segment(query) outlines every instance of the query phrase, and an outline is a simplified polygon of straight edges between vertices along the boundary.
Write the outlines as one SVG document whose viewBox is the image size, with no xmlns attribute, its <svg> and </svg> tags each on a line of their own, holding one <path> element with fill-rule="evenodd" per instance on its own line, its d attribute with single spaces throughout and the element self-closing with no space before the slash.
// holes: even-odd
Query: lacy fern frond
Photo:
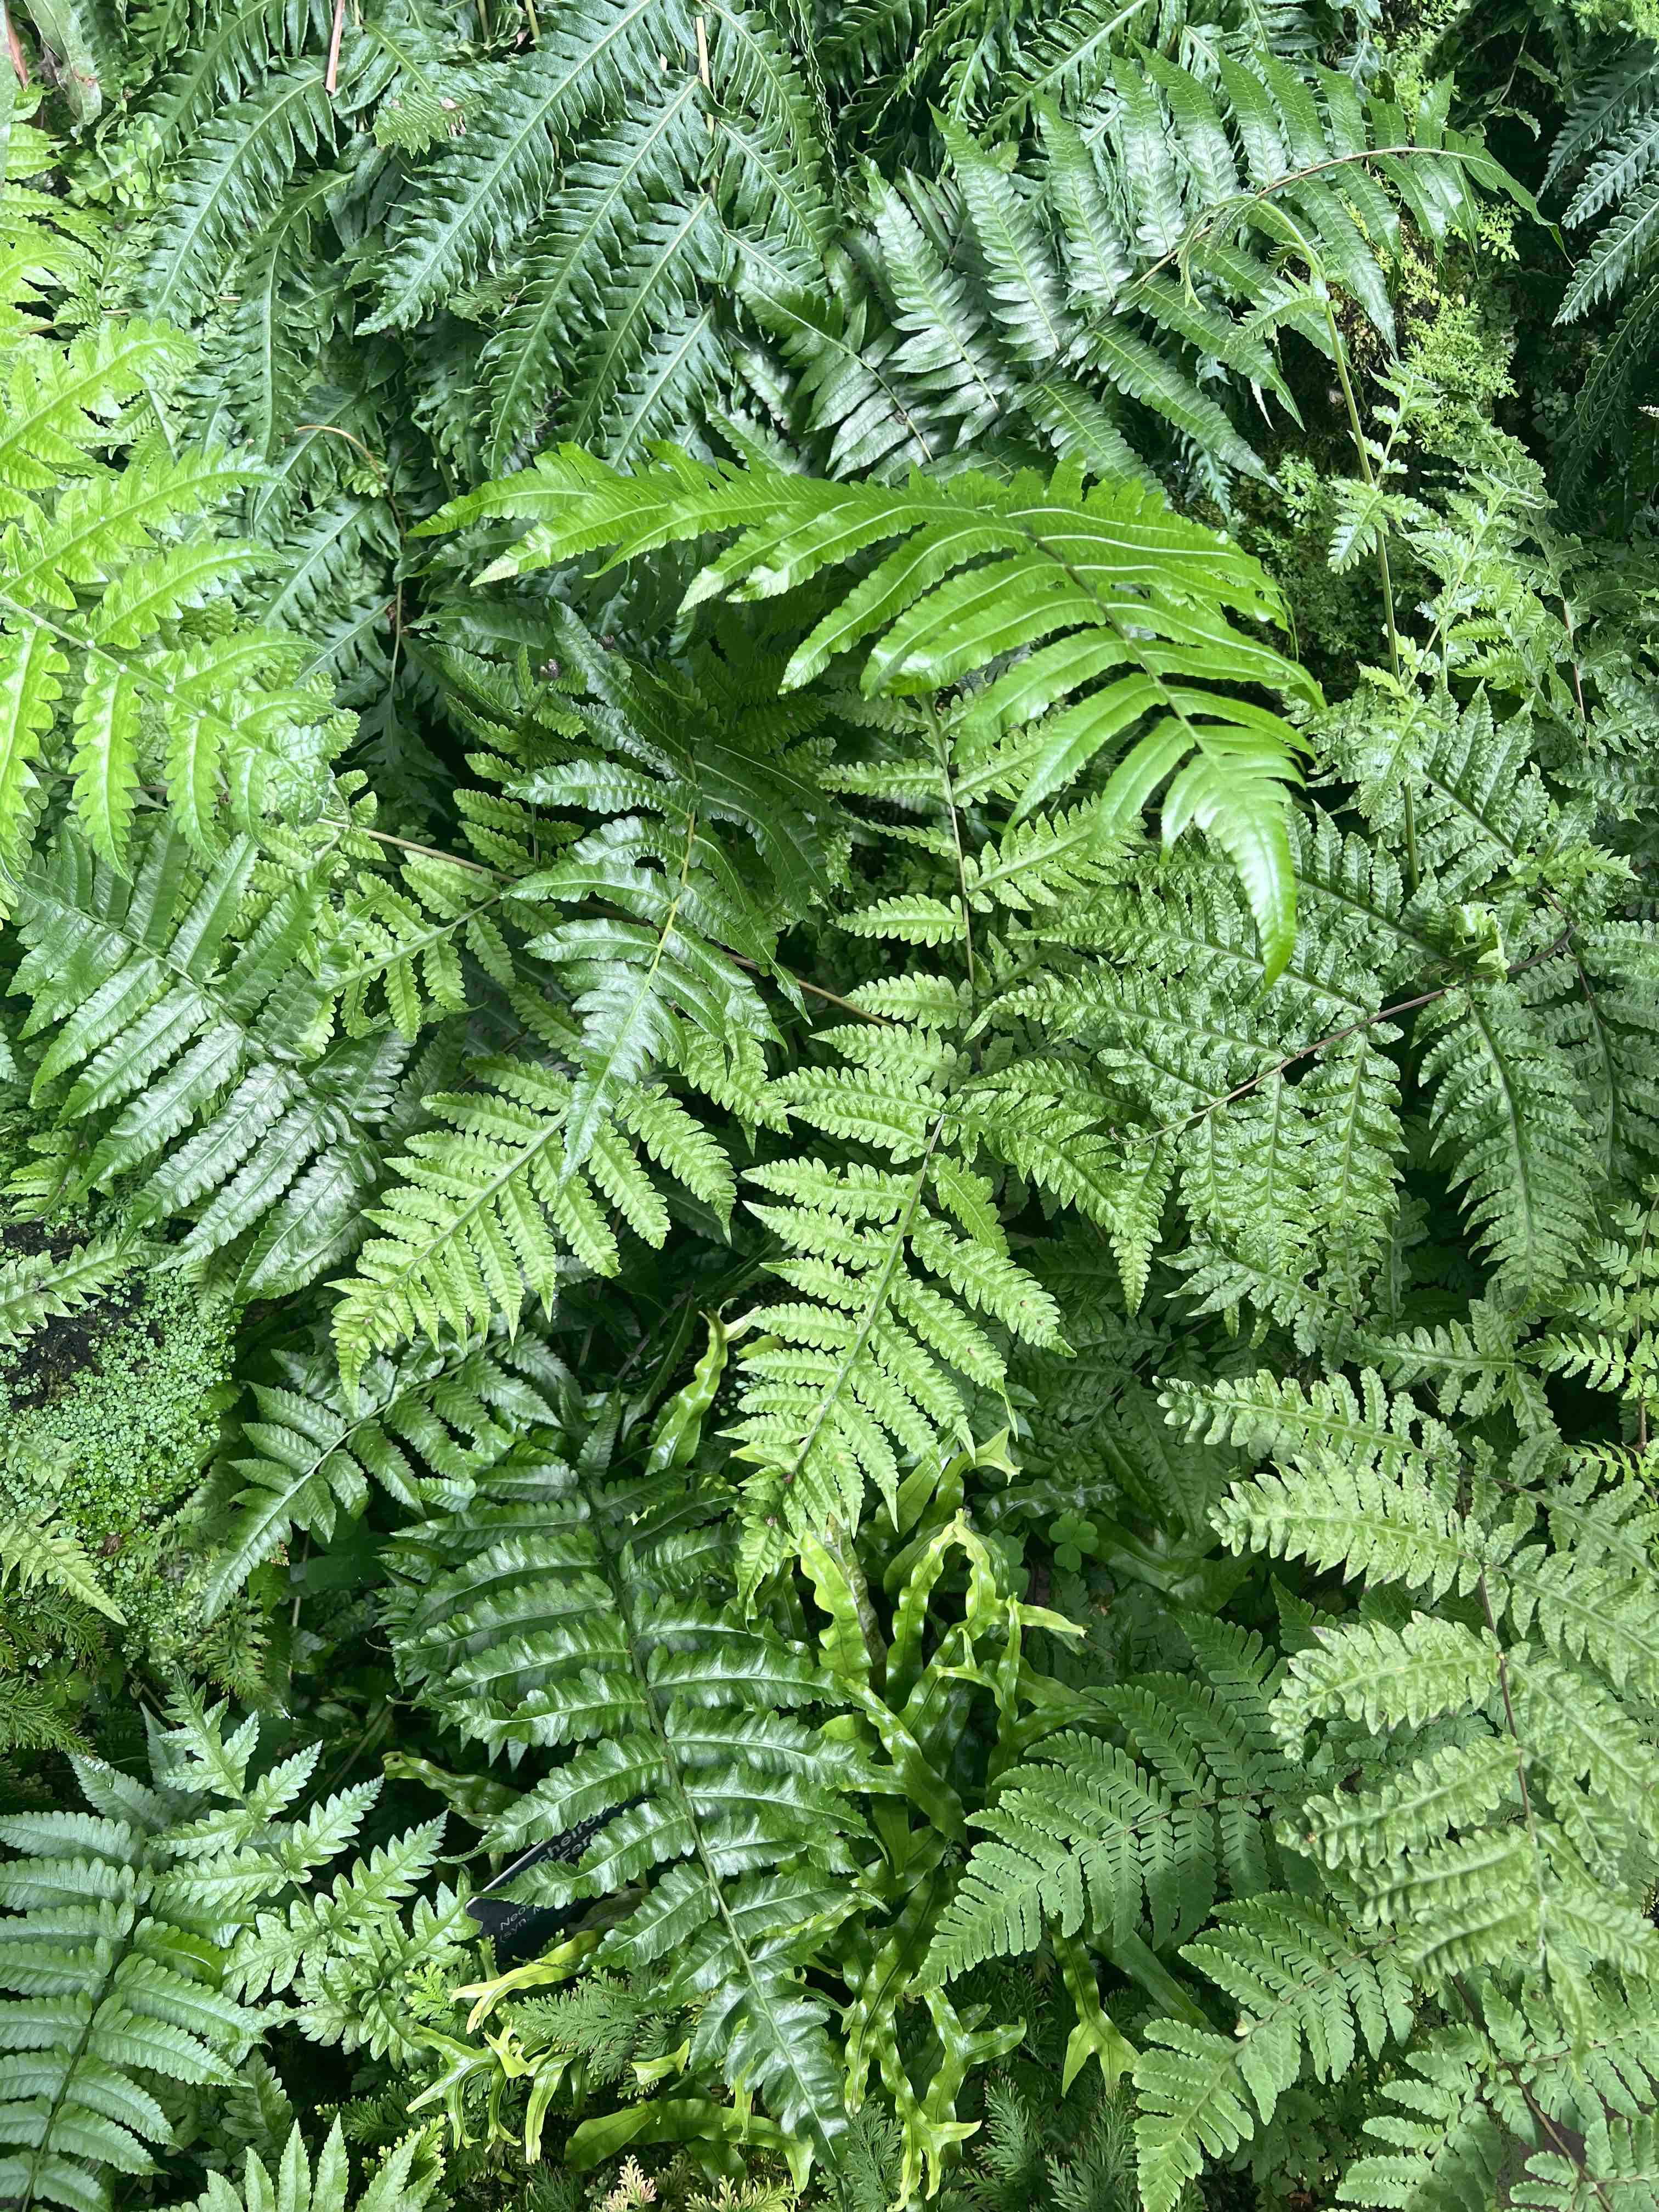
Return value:
<svg viewBox="0 0 1659 2212">
<path fill-rule="evenodd" d="M 1308 1841 L 1334 1866 L 1346 1864 L 1375 1923 L 1394 1930 L 1415 1972 L 1431 1982 L 1526 1951 L 1544 1975 L 1567 1986 L 1600 1963 L 1644 1974 L 1656 1960 L 1651 1929 L 1617 1893 L 1620 1854 L 1654 1850 L 1652 1754 L 1631 1709 L 1644 1710 L 1659 1688 L 1659 1648 L 1651 1633 L 1648 1501 L 1636 1479 L 1587 1469 L 1555 1507 L 1532 1486 L 1559 1466 L 1556 1449 L 1526 1449 L 1501 1474 L 1479 1444 L 1467 1464 L 1449 1433 L 1367 1376 L 1363 1407 L 1344 1383 L 1304 1391 L 1265 1379 L 1200 1393 L 1171 1392 L 1170 1402 L 1206 1433 L 1229 1433 L 1276 1467 L 1233 1490 L 1212 1516 L 1225 1538 L 1411 1591 L 1440 1616 L 1327 1629 L 1293 1657 L 1274 1705 L 1273 1726 L 1292 1753 L 1322 1721 L 1334 1732 L 1324 1758 L 1355 1764 L 1354 1723 L 1376 1737 L 1393 1731 L 1376 1788 L 1310 1800 Z M 1401 1771 L 1414 1735 L 1425 1755 Z"/>
<path fill-rule="evenodd" d="M 258 1729 L 251 1719 L 227 1735 L 222 1706 L 209 1713 L 184 1703 L 171 1729 L 151 1731 L 152 1784 L 78 1755 L 72 1762 L 91 1813 L 16 1814 L 0 1818 L 0 1838 L 13 1855 L 0 1863 L 0 1902 L 6 1909 L 3 1985 L 15 1993 L 0 2004 L 0 2188 L 20 2209 L 56 2204 L 82 2212 L 109 2203 L 114 2178 L 148 2176 L 174 2134 L 163 2104 L 181 2086 L 227 2085 L 264 2027 L 263 2014 L 231 1996 L 236 1933 L 258 1901 L 275 1897 L 348 1842 L 378 1790 L 362 1784 L 298 1819 L 282 1818 L 307 1783 L 317 1747 L 291 1756 L 256 1781 L 248 1773 Z"/>
<path fill-rule="evenodd" d="M 433 1128 L 415 1136 L 374 1219 L 385 1234 L 370 1239 L 337 1318 L 348 1364 L 418 1333 L 475 1332 L 495 1312 L 517 1316 L 527 1292 L 551 1309 L 563 1254 L 606 1274 L 617 1266 L 617 1224 L 655 1247 L 668 1235 L 671 1205 L 696 1204 L 722 1234 L 736 1195 L 727 1152 L 684 1095 L 754 1117 L 777 1028 L 756 979 L 774 972 L 777 939 L 842 866 L 842 836 L 830 834 L 812 732 L 823 711 L 781 708 L 767 679 L 776 665 L 763 659 L 741 675 L 711 653 L 682 673 L 654 671 L 605 650 L 571 615 L 549 617 L 556 674 L 522 684 L 512 665 L 450 646 L 442 663 L 459 680 L 466 728 L 491 749 L 473 755 L 481 785 L 461 798 L 467 834 L 480 854 L 465 927 L 486 928 L 478 901 L 500 896 L 527 934 L 516 969 L 502 945 L 482 958 L 550 1060 L 500 1058 L 476 1064 L 473 1091 L 429 1096 Z M 456 890 L 416 872 L 414 888 L 453 901 Z M 361 961 L 360 927 L 345 957 Z"/>
<path fill-rule="evenodd" d="M 1138 2180 L 1146 2212 L 1170 2212 L 1209 2155 L 1226 2156 L 1249 2142 L 1306 2066 L 1322 2083 L 1339 2079 L 1364 2051 L 1374 2056 L 1410 2031 L 1413 2017 L 1409 1980 L 1385 1944 L 1368 1945 L 1340 1920 L 1296 1896 L 1260 1895 L 1221 1909 L 1206 1939 L 1184 1946 L 1182 1956 L 1215 1983 L 1239 2010 L 1236 2030 L 1228 2035 L 1172 2019 L 1158 2021 L 1134 2074 L 1142 2108 L 1136 2124 Z"/>
</svg>

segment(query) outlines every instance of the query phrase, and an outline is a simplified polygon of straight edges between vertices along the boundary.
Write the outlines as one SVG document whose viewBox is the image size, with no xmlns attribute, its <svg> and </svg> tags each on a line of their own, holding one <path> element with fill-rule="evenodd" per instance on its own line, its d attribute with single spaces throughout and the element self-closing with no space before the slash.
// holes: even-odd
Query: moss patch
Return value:
<svg viewBox="0 0 1659 2212">
<path fill-rule="evenodd" d="M 129 1624 L 127 1641 L 164 1665 L 181 1656 L 198 1632 L 191 1560 L 181 1544 L 176 1519 L 216 1443 L 221 1416 L 234 1394 L 228 1377 L 233 1316 L 228 1306 L 202 1304 L 192 1287 L 175 1275 L 134 1273 L 94 1305 L 42 1328 L 0 1358 L 0 1510 L 52 1520 L 76 1534 Z"/>
</svg>

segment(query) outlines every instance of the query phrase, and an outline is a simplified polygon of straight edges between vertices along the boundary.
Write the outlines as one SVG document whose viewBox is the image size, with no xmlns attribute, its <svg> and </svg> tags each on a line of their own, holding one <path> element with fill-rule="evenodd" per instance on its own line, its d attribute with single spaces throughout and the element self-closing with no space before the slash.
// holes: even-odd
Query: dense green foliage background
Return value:
<svg viewBox="0 0 1659 2212">
<path fill-rule="evenodd" d="M 1659 486 L 1659 19 L 1607 6 L 1328 6 L 1297 0 L 3 0 L 0 151 L 0 2205 L 248 2212 L 742 2212 L 1354 2207 L 1627 2212 L 1659 2204 L 1659 1247 L 1654 495 Z"/>
</svg>

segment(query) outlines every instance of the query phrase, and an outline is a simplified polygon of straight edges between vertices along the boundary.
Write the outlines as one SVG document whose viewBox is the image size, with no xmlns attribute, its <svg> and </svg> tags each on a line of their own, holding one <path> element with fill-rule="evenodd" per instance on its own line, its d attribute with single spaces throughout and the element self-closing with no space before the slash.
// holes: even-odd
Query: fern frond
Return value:
<svg viewBox="0 0 1659 2212">
<path fill-rule="evenodd" d="M 119 1239 L 102 1239 L 76 1246 L 67 1253 L 54 1253 L 48 1244 L 39 1252 L 0 1261 L 0 1344 L 13 1346 L 51 1319 L 62 1317 L 78 1310 L 126 1272 L 133 1263 L 132 1251 Z"/>
<path fill-rule="evenodd" d="M 518 65 L 498 65 L 463 137 L 440 148 L 419 189 L 402 198 L 391 216 L 380 275 L 381 307 L 370 328 L 404 328 L 419 320 L 451 289 L 475 276 L 487 258 L 522 236 L 546 207 L 556 185 L 558 143 L 595 112 L 622 105 L 629 84 L 650 81 L 665 41 L 683 58 L 692 50 L 692 27 L 676 0 L 585 0 L 585 5 L 555 17 L 533 50 Z"/>
<path fill-rule="evenodd" d="M 702 1998 L 698 2052 L 762 2098 L 783 2126 L 821 2155 L 830 2155 L 845 2124 L 822 2002 L 801 1987 L 798 1969 L 819 1915 L 826 1926 L 848 1905 L 846 1838 L 857 1822 L 841 1795 L 837 1752 L 787 1711 L 815 1702 L 823 1685 L 807 1653 L 710 1598 L 724 1540 L 672 1461 L 672 1440 L 643 1477 L 605 1480 L 590 1449 L 583 1474 L 547 1460 L 501 1469 L 459 1515 L 410 1533 L 392 1561 L 406 1587 L 391 1621 L 401 1669 L 429 1686 L 458 1726 L 516 1757 L 531 1743 L 571 1747 L 488 1832 L 490 1847 L 519 1852 L 570 1834 L 575 1856 L 538 1853 L 507 1892 L 520 1905 L 565 1910 L 581 1899 L 629 1895 L 595 1956 L 601 1967 L 665 1970 L 672 1995 Z M 700 1414 L 683 1445 L 694 1451 Z"/>
<path fill-rule="evenodd" d="M 1322 2082 L 1341 2077 L 1364 2049 L 1374 2056 L 1410 2030 L 1412 2013 L 1408 1980 L 1386 1948 L 1357 1942 L 1348 1928 L 1298 1898 L 1261 1896 L 1218 1911 L 1212 1937 L 1184 1947 L 1183 1957 L 1210 1976 L 1240 2008 L 1237 2032 L 1228 2037 L 1175 2020 L 1157 2022 L 1134 2075 L 1141 2110 L 1136 2125 L 1138 2176 L 1147 2212 L 1171 2212 L 1183 2188 L 1202 2170 L 1204 2154 L 1227 2156 L 1251 2139 L 1307 2064 Z"/>
<path fill-rule="evenodd" d="M 1159 1948 L 1200 1926 L 1215 1902 L 1218 1869 L 1231 1879 L 1266 1850 L 1261 1839 L 1243 1840 L 1263 1824 L 1290 1776 L 1264 1727 L 1269 1668 L 1257 1639 L 1223 1641 L 1199 1656 L 1215 1694 L 1159 1711 L 1169 1681 L 1154 1676 L 1105 1695 L 1109 1708 L 1139 1743 L 1141 1757 L 1070 1730 L 1044 1742 L 1033 1763 L 1009 1771 L 990 1809 L 972 1817 L 995 1840 L 975 1843 L 952 1899 L 939 1919 L 923 1972 L 930 1980 L 954 1978 L 991 1957 L 1034 1949 L 1045 1926 L 1068 1938 L 1085 1927 L 1121 1945 L 1144 1923 Z"/>
<path fill-rule="evenodd" d="M 86 1188 L 125 1187 L 134 1220 L 154 1223 L 191 1215 L 183 1255 L 198 1262 L 234 1246 L 245 1284 L 276 1287 L 308 1279 L 350 1244 L 360 1203 L 379 1163 L 362 1125 L 387 1113 L 404 1054 L 379 1036 L 325 1046 L 328 994 L 303 969 L 318 890 L 295 878 L 268 902 L 250 896 L 256 854 L 250 840 L 235 840 L 211 871 L 198 870 L 178 835 L 165 829 L 149 835 L 130 884 L 71 836 L 63 838 L 50 866 L 25 879 L 20 925 L 27 946 L 17 983 L 33 1000 L 32 1030 L 54 1032 L 36 1073 L 36 1097 L 92 1140 L 83 1170 Z"/>
<path fill-rule="evenodd" d="M 55 1524 L 25 1522 L 9 1514 L 0 1516 L 0 1590 L 15 1576 L 18 1589 L 27 1592 L 39 1585 L 51 1585 L 118 1624 L 125 1620 L 121 1609 L 104 1589 L 81 1541 L 72 1530 Z"/>
<path fill-rule="evenodd" d="M 348 2157 L 340 2119 L 337 2115 L 313 2166 L 297 2123 L 287 2137 L 275 2175 L 251 2147 L 240 2185 L 221 2172 L 210 2176 L 206 2190 L 190 2207 L 175 2207 L 175 2212 L 420 2212 L 437 2185 L 441 2170 L 421 2133 L 408 2135 L 397 2143 L 360 2192 L 350 2190 Z"/>
<path fill-rule="evenodd" d="M 149 2176 L 174 2133 L 165 2107 L 181 2087 L 228 2086 L 265 2025 L 262 2013 L 230 1996 L 225 1949 L 246 1913 L 344 1845 L 374 1800 L 378 1784 L 345 1793 L 304 1820 L 281 1820 L 316 1763 L 313 1747 L 251 1783 L 246 1769 L 257 1740 L 257 1723 L 225 1735 L 223 1707 L 207 1713 L 185 1702 L 174 1729 L 152 1735 L 153 1786 L 78 1755 L 72 1762 L 92 1813 L 16 1814 L 0 1819 L 0 1839 L 14 1855 L 0 1863 L 0 1905 L 8 1909 L 0 1981 L 15 1993 L 0 2006 L 0 2189 L 19 2208 L 53 2203 L 90 2211 L 110 2203 L 115 2178 Z"/>
<path fill-rule="evenodd" d="M 433 1500 L 460 1498 L 506 1454 L 520 1422 L 551 1419 L 538 1388 L 535 1349 L 463 1345 L 445 1353 L 410 1354 L 397 1364 L 378 1360 L 359 1382 L 356 1405 L 349 1409 L 329 1364 L 287 1354 L 279 1356 L 280 1384 L 251 1386 L 257 1419 L 243 1419 L 239 1431 L 244 1456 L 228 1455 L 202 1502 L 216 1534 L 214 1565 L 203 1596 L 205 1616 L 210 1621 L 297 1527 L 329 1539 L 338 1513 L 360 1514 L 375 1482 L 407 1510 L 419 1511 Z"/>
<path fill-rule="evenodd" d="M 1295 738 L 1273 713 L 1182 679 L 1223 672 L 1206 648 L 1220 647 L 1231 682 L 1249 671 L 1268 689 L 1305 692 L 1305 681 L 1273 652 L 1233 627 L 1225 610 L 1271 613 L 1261 572 L 1214 536 L 1175 521 L 1138 491 L 1102 486 L 1085 493 L 1074 470 L 1005 487 L 978 477 L 892 491 L 820 484 L 757 463 L 745 471 L 714 472 L 678 455 L 627 478 L 570 448 L 542 458 L 532 475 L 454 504 L 447 521 L 508 512 L 537 526 L 489 574 L 517 574 L 608 545 L 617 557 L 720 529 L 741 533 L 694 586 L 690 601 L 771 595 L 806 581 L 855 550 L 902 541 L 797 649 L 784 676 L 786 687 L 805 684 L 840 653 L 862 651 L 864 690 L 907 695 L 935 690 L 1024 646 L 1035 653 L 984 695 L 978 714 L 1028 738 L 1036 761 L 1021 805 L 1027 811 L 1081 772 L 1096 753 L 1148 720 L 1107 788 L 1115 818 L 1127 821 L 1171 775 L 1164 804 L 1167 834 L 1197 823 L 1239 869 L 1274 969 L 1288 956 L 1293 921 L 1282 792 L 1294 775 Z"/>
</svg>

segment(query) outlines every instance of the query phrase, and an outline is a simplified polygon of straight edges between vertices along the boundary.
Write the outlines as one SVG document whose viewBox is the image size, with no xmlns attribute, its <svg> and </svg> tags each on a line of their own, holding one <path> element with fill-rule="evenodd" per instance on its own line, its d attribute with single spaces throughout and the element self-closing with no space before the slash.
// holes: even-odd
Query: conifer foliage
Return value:
<svg viewBox="0 0 1659 2212">
<path fill-rule="evenodd" d="M 0 78 L 0 2204 L 8 2212 L 1015 2212 L 1271 2206 L 1562 2212 L 1659 2204 L 1659 966 L 1653 578 L 1654 23 L 1587 9 L 1445 18 L 1384 4 L 812 0 L 3 0 Z"/>
</svg>

